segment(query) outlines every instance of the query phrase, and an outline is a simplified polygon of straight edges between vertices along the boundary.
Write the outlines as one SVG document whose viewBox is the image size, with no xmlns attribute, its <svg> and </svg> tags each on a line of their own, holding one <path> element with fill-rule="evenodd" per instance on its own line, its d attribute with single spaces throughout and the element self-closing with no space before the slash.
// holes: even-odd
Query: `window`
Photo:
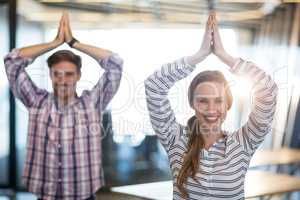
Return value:
<svg viewBox="0 0 300 200">
<path fill-rule="evenodd" d="M 7 80 L 3 60 L 0 63 L 0 111 L 1 115 L 0 120 L 0 139 L 1 143 L 0 148 L 0 184 L 7 185 L 8 183 L 8 167 L 9 145 L 9 89 Z M 1 29 L 0 34 L 0 57 L 3 58 L 8 52 L 9 46 L 8 48 L 9 41 L 7 16 L 8 10 L 8 6 L 0 4 L 0 25 Z"/>
</svg>

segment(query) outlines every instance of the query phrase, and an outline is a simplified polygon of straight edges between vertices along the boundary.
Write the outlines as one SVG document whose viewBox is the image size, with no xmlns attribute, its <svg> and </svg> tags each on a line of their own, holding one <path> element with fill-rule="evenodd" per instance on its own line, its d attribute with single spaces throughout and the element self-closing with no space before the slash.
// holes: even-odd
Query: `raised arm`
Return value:
<svg viewBox="0 0 300 200">
<path fill-rule="evenodd" d="M 212 35 L 213 31 L 212 22 L 213 17 L 211 12 L 210 14 L 205 27 L 205 31 L 203 36 L 202 43 L 200 48 L 194 55 L 186 57 L 186 59 L 187 63 L 191 65 L 195 65 L 203 61 L 206 57 L 212 53 Z"/>
<path fill-rule="evenodd" d="M 236 58 L 227 53 L 224 48 L 220 35 L 219 31 L 218 24 L 216 16 L 216 12 L 213 11 L 212 14 L 212 30 L 213 28 L 212 35 L 212 50 L 215 55 L 224 63 L 231 68 L 233 67 L 235 63 L 240 59 L 238 58 Z"/>
<path fill-rule="evenodd" d="M 254 153 L 254 152 L 259 146 L 263 142 L 265 135 L 271 132 L 272 124 L 276 108 L 277 97 L 278 89 L 276 84 L 272 78 L 268 74 L 253 63 L 242 60 L 238 60 L 231 70 L 235 74 L 242 77 L 246 77 L 252 81 L 253 85 L 251 93 L 252 95 L 252 106 L 251 112 L 247 121 L 237 132 L 236 137 L 240 144 L 246 148 L 250 153 Z"/>
<path fill-rule="evenodd" d="M 195 66 L 189 65 L 184 58 L 183 58 L 172 63 L 165 64 L 159 70 L 155 72 L 144 81 L 147 105 L 148 111 L 149 111 L 150 119 L 153 129 L 158 137 L 164 148 L 168 151 L 173 144 L 179 139 L 180 133 L 180 126 L 176 120 L 175 115 L 168 98 L 168 93 L 171 87 L 178 81 L 184 78 L 190 74 L 195 68 Z"/>
<path fill-rule="evenodd" d="M 145 80 L 144 85 L 145 83 L 146 100 L 152 126 L 160 141 L 166 150 L 168 152 L 171 147 L 180 138 L 182 130 L 181 125 L 177 121 L 173 110 L 171 107 L 168 97 L 168 93 L 171 87 L 178 81 L 186 77 L 195 69 L 195 65 L 205 59 L 211 52 L 211 16 L 210 16 L 206 25 L 206 29 L 200 49 L 196 54 L 178 60 L 174 62 L 163 65 L 160 69 L 156 71 Z"/>
<path fill-rule="evenodd" d="M 276 84 L 272 78 L 264 71 L 255 65 L 254 63 L 245 61 L 239 58 L 235 58 L 231 56 L 224 50 L 220 36 L 217 24 L 216 16 L 214 14 L 213 33 L 214 31 L 213 38 L 214 44 L 213 51 L 216 56 L 222 61 L 230 67 L 230 71 L 234 73 L 235 75 L 240 76 L 247 78 L 253 82 L 253 87 L 251 92 L 252 96 L 252 109 L 247 122 L 240 128 L 234 136 L 237 140 L 248 152 L 252 154 L 264 140 L 265 135 L 271 131 L 273 118 L 275 113 L 277 97 L 277 93 L 278 89 Z"/>
<path fill-rule="evenodd" d="M 64 37 L 64 32 L 63 28 L 64 26 L 65 16 L 63 15 L 60 20 L 59 26 L 56 38 L 53 41 L 46 43 L 30 46 L 22 48 L 19 51 L 19 56 L 23 58 L 28 58 L 33 60 L 39 56 L 49 51 L 54 49 L 63 44 L 65 40 Z"/>
<path fill-rule="evenodd" d="M 9 53 L 4 59 L 5 67 L 10 87 L 15 97 L 21 100 L 22 103 L 27 107 L 31 107 L 47 94 L 46 90 L 39 89 L 33 82 L 30 78 L 25 69 L 34 59 L 43 54 L 61 45 L 64 41 L 63 27 L 64 21 L 64 16 L 62 16 L 59 26 L 57 36 L 52 42 L 26 47 L 20 49 L 16 49 Z"/>
<path fill-rule="evenodd" d="M 83 43 L 75 40 L 72 34 L 68 13 L 65 13 L 65 22 L 64 26 L 65 40 L 71 47 L 76 49 L 94 58 L 100 65 L 105 71 L 97 83 L 91 91 L 86 91 L 83 93 L 83 97 L 88 97 L 97 109 L 104 110 L 113 97 L 116 93 L 119 87 L 122 75 L 122 71 L 123 61 L 117 54 L 111 52 L 111 51 Z"/>
</svg>

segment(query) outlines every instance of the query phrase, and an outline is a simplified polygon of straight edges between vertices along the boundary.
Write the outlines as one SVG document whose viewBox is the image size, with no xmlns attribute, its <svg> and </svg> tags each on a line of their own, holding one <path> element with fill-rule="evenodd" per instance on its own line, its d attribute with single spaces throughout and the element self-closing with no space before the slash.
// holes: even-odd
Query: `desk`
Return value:
<svg viewBox="0 0 300 200">
<path fill-rule="evenodd" d="M 279 148 L 281 149 L 269 150 L 257 150 L 253 156 L 250 162 L 250 167 L 255 167 L 265 165 L 277 165 L 290 164 L 300 162 L 300 150 L 296 149 L 286 148 Z"/>
<path fill-rule="evenodd" d="M 251 198 L 267 196 L 286 193 L 296 191 L 300 191 L 300 178 L 297 177 L 284 174 L 277 174 L 269 172 L 249 170 L 247 174 L 246 173 L 245 186 L 245 197 L 247 198 Z"/>
<path fill-rule="evenodd" d="M 295 191 L 300 191 L 300 178 L 283 174 L 277 174 L 269 172 L 258 171 L 254 170 L 249 170 L 246 176 L 245 183 L 245 198 L 251 198 L 267 196 Z M 118 187 L 112 188 L 112 191 L 129 194 L 142 197 L 151 199 L 164 200 L 168 200 L 172 199 L 172 181 L 165 181 L 163 182 L 150 183 L 127 186 Z"/>
</svg>

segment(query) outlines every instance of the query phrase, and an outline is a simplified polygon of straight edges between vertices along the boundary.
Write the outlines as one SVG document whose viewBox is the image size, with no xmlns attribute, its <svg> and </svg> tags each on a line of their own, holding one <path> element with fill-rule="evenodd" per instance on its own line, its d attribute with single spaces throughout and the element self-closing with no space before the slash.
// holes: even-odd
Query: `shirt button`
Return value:
<svg viewBox="0 0 300 200">
<path fill-rule="evenodd" d="M 60 166 L 62 166 L 62 163 L 60 162 L 57 164 Z"/>
<path fill-rule="evenodd" d="M 61 144 L 58 144 L 57 147 L 60 148 L 61 148 Z"/>
<path fill-rule="evenodd" d="M 59 179 L 58 178 L 58 182 L 61 182 L 63 180 Z"/>
</svg>

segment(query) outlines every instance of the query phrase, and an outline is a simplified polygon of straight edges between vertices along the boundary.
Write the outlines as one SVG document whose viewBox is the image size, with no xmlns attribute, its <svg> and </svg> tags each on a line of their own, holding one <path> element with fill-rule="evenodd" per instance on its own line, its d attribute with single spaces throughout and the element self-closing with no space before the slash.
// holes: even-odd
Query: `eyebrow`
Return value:
<svg viewBox="0 0 300 200">
<path fill-rule="evenodd" d="M 216 98 L 223 98 L 223 96 L 209 95 L 205 95 L 201 94 L 203 95 L 197 94 L 199 95 L 195 95 L 194 98 L 213 98 L 211 97 Z"/>
<path fill-rule="evenodd" d="M 75 71 L 71 71 L 59 70 L 52 70 L 53 73 L 68 74 L 66 73 L 75 73 Z"/>
</svg>

